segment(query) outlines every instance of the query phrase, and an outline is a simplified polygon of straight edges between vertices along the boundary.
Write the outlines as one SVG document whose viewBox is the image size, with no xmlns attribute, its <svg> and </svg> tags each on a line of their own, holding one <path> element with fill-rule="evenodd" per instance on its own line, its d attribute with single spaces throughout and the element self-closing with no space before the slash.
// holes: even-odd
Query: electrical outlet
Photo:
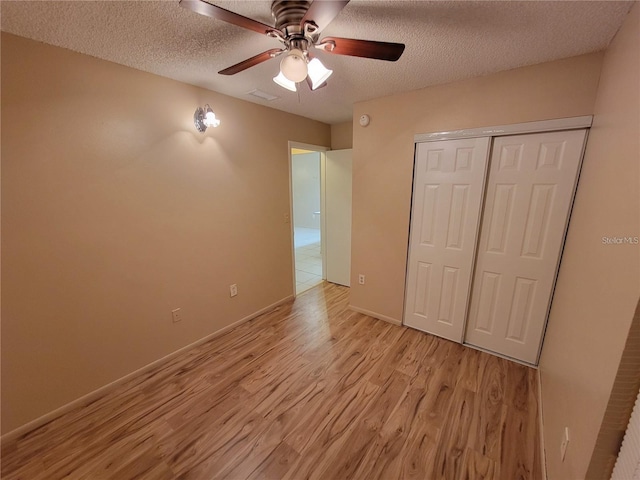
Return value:
<svg viewBox="0 0 640 480">
<path fill-rule="evenodd" d="M 229 286 L 230 293 L 230 297 L 235 297 L 238 293 L 238 291 L 237 284 L 233 284 Z"/>
<path fill-rule="evenodd" d="M 359 274 L 358 279 L 358 283 L 361 285 L 365 285 L 365 275 L 363 274 Z"/>
<path fill-rule="evenodd" d="M 569 431 L 568 427 L 565 427 L 564 432 L 563 438 L 561 443 L 560 450 L 561 457 L 561 461 L 564 462 L 569 441 Z"/>
<path fill-rule="evenodd" d="M 182 317 L 181 309 L 179 308 L 172 310 L 172 319 L 174 323 L 181 322 L 183 318 Z"/>
<path fill-rule="evenodd" d="M 286 224 L 290 223 L 290 215 L 287 213 L 285 213 L 284 216 L 284 223 Z"/>
</svg>

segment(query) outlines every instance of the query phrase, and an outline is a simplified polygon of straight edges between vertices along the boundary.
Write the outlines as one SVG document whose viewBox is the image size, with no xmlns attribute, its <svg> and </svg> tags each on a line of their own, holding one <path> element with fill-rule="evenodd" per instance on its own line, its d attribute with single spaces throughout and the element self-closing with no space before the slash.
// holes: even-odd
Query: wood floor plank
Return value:
<svg viewBox="0 0 640 480">
<path fill-rule="evenodd" d="M 417 413 L 420 409 L 426 393 L 423 388 L 408 388 L 392 413 L 376 437 L 371 447 L 363 459 L 354 475 L 354 478 L 373 479 L 402 478 L 403 457 L 402 453 L 409 439 L 409 434 L 417 418 Z"/>
<path fill-rule="evenodd" d="M 499 468 L 498 464 L 489 458 L 480 454 L 472 449 L 467 449 L 466 451 L 461 480 L 501 480 Z"/>
<path fill-rule="evenodd" d="M 256 429 L 243 437 L 241 442 L 235 440 L 225 443 L 223 448 L 216 451 L 203 462 L 187 472 L 182 478 L 187 479 L 194 479 L 217 478 L 244 479 L 249 477 L 253 471 L 269 457 L 281 443 L 283 436 L 283 426 L 277 418 L 274 422 L 264 423 L 265 429 Z"/>
<path fill-rule="evenodd" d="M 349 426 L 353 424 L 362 412 L 363 407 L 367 406 L 375 396 L 378 391 L 379 387 L 368 382 L 362 382 L 351 386 L 340 392 L 333 402 L 325 402 L 316 410 L 304 412 L 298 423 L 297 427 L 289 434 L 284 439 L 286 443 L 302 455 L 310 457 L 309 452 L 314 451 L 324 456 L 323 449 L 342 441 L 346 436 Z"/>
<path fill-rule="evenodd" d="M 478 372 L 480 360 L 482 353 L 480 351 L 470 348 L 463 348 L 459 352 L 460 362 L 458 372 L 458 377 L 456 381 L 456 388 L 461 388 L 475 392 L 478 392 L 479 388 L 478 380 L 479 380 Z"/>
<path fill-rule="evenodd" d="M 440 363 L 432 367 L 436 373 L 431 380 L 426 386 L 427 396 L 424 409 L 420 414 L 420 418 L 432 428 L 440 430 L 450 419 L 448 415 L 451 399 L 453 395 L 455 382 L 452 360 L 448 357 L 443 359 Z"/>
<path fill-rule="evenodd" d="M 362 354 L 355 357 L 353 362 L 351 362 L 348 370 L 343 364 L 341 369 L 331 369 L 328 371 L 342 371 L 340 378 L 340 383 L 342 388 L 359 382 L 368 381 L 376 371 L 378 367 L 384 363 L 389 347 L 402 335 L 402 330 L 398 330 L 395 326 L 387 324 L 379 335 Z M 368 329 L 375 320 L 369 318 L 362 327 Z M 341 344 L 337 344 L 337 348 L 341 348 Z M 348 338 L 345 342 L 349 342 Z"/>
<path fill-rule="evenodd" d="M 334 459 L 320 474 L 320 478 L 352 478 L 355 472 L 364 460 L 376 437 L 391 414 L 408 386 L 409 378 L 403 374 L 398 374 L 393 376 L 380 388 L 372 402 L 369 403 L 368 407 L 358 419 L 358 421 L 353 423 L 350 429 L 351 431 L 346 440 L 349 449 L 341 455 L 336 455 Z"/>
<path fill-rule="evenodd" d="M 66 479 L 109 478 L 117 478 L 117 471 L 124 469 L 129 465 L 136 463 L 142 458 L 152 456 L 158 459 L 157 467 L 147 466 L 149 470 L 163 471 L 164 466 L 162 460 L 154 455 L 160 436 L 169 430 L 167 426 L 160 422 L 154 425 L 148 425 L 140 430 L 132 431 L 115 439 L 111 438 L 109 442 L 110 448 L 119 452 L 119 456 L 114 456 L 103 448 L 97 442 L 84 448 L 76 446 L 71 450 L 56 452 L 45 457 L 46 473 L 43 478 L 52 479 L 62 478 Z"/>
<path fill-rule="evenodd" d="M 285 443 L 280 443 L 276 449 L 254 470 L 248 478 L 248 480 L 270 480 L 283 478 L 285 474 L 290 468 L 293 463 L 299 458 L 299 454 Z M 231 480 L 238 477 L 227 477 Z"/>
<path fill-rule="evenodd" d="M 532 478 L 534 468 L 533 463 L 535 456 L 535 452 L 538 447 L 535 436 L 531 430 L 534 426 L 531 424 L 527 414 L 512 408 L 508 408 L 505 420 L 505 424 L 503 432 L 502 449 L 500 457 L 501 469 L 504 472 L 510 472 L 511 477 L 515 480 L 527 480 Z"/>
<path fill-rule="evenodd" d="M 401 458 L 398 466 L 399 470 L 399 474 L 394 477 L 389 477 L 377 476 L 381 480 L 386 480 L 386 478 L 393 478 L 409 480 L 422 480 L 429 479 L 438 449 L 437 436 L 431 431 L 429 426 L 421 424 L 409 432 L 409 437 L 400 454 Z"/>
<path fill-rule="evenodd" d="M 540 470 L 536 371 L 414 330 L 383 322 L 348 309 L 348 288 L 325 283 L 262 315 L 169 360 L 162 365 L 127 381 L 115 390 L 2 446 L 2 478 L 8 480 L 109 480 L 316 479 L 446 480 L 506 479 L 539 480 Z"/>
<path fill-rule="evenodd" d="M 171 467 L 175 474 L 184 479 L 194 479 L 213 478 L 223 468 L 243 452 L 247 445 L 265 431 L 270 426 L 258 415 L 238 407 L 221 418 L 216 422 L 207 423 L 203 428 L 197 428 L 191 435 L 189 426 L 177 433 L 182 441 L 178 442 L 172 439 L 171 447 L 163 446 L 164 459 Z"/>
<path fill-rule="evenodd" d="M 420 334 L 416 330 L 410 329 L 404 329 L 400 338 L 391 347 L 381 365 L 371 377 L 371 382 L 380 386 L 384 385 L 394 373 L 396 369 L 401 363 L 405 355 L 413 346 Z"/>
<path fill-rule="evenodd" d="M 480 361 L 479 378 L 479 400 L 476 404 L 475 416 L 478 423 L 474 445 L 475 450 L 497 462 L 500 461 L 503 440 L 502 433 L 506 419 L 507 408 L 504 402 L 504 383 L 506 378 L 504 360 L 497 357 L 484 355 Z"/>
<path fill-rule="evenodd" d="M 356 365 L 360 363 L 367 352 L 381 335 L 390 329 L 391 325 L 384 325 L 383 322 L 371 322 L 367 321 L 370 325 L 364 325 L 359 335 L 350 336 L 347 341 L 343 341 L 338 344 L 337 353 L 332 362 L 330 372 L 344 373 L 353 370 Z"/>
<path fill-rule="evenodd" d="M 417 334 L 413 348 L 408 349 L 403 357 L 397 365 L 396 370 L 411 377 L 418 377 L 417 370 L 424 364 L 424 360 L 428 353 L 429 349 L 434 342 L 436 337 L 429 335 L 421 334 Z"/>
<path fill-rule="evenodd" d="M 500 460 L 505 471 L 513 472 L 513 479 L 529 479 L 539 475 L 539 434 L 538 430 L 537 385 L 536 372 L 531 369 L 524 370 L 516 368 L 514 364 L 508 363 L 507 368 L 507 376 L 508 380 L 505 385 L 507 411 L 503 433 L 503 442 Z M 509 441 L 513 438 L 520 438 L 518 442 Z"/>
<path fill-rule="evenodd" d="M 470 390 L 459 389 L 453 394 L 448 416 L 452 420 L 443 425 L 438 441 L 438 451 L 436 455 L 431 478 L 436 479 L 458 479 L 462 475 L 465 458 L 469 444 L 474 435 L 475 420 L 473 416 L 476 394 Z"/>
</svg>

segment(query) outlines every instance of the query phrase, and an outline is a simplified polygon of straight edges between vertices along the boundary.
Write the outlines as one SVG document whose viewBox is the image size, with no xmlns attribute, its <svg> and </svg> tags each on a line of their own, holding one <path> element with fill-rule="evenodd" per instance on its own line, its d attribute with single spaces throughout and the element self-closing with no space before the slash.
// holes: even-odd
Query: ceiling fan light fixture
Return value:
<svg viewBox="0 0 640 480">
<path fill-rule="evenodd" d="M 333 71 L 326 68 L 318 58 L 312 58 L 308 65 L 308 75 L 312 83 L 312 90 L 317 89 L 321 85 L 332 75 Z"/>
<path fill-rule="evenodd" d="M 298 49 L 291 49 L 282 60 L 280 66 L 281 73 L 290 81 L 295 83 L 303 81 L 307 76 L 308 71 L 307 66 L 307 62 L 302 51 Z"/>
<path fill-rule="evenodd" d="M 292 81 L 285 77 L 282 71 L 281 70 L 277 76 L 273 78 L 273 81 L 282 87 L 289 90 L 294 92 L 297 91 L 296 84 L 296 83 Z"/>
</svg>

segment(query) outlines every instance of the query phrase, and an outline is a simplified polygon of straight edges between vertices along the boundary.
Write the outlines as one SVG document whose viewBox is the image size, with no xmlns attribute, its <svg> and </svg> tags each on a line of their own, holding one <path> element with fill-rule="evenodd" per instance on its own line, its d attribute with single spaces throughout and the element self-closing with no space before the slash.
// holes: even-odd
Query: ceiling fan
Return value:
<svg viewBox="0 0 640 480">
<path fill-rule="evenodd" d="M 270 8 L 275 22 L 275 26 L 270 26 L 201 0 L 180 0 L 180 5 L 197 13 L 230 23 L 276 39 L 283 43 L 284 47 L 268 50 L 218 72 L 223 75 L 233 75 L 280 55 L 286 53 L 280 64 L 280 74 L 272 79 L 279 85 L 296 92 L 296 83 L 306 80 L 312 90 L 325 86 L 327 79 L 333 72 L 325 67 L 318 58 L 312 56 L 309 51 L 312 47 L 329 53 L 391 61 L 398 61 L 404 50 L 405 44 L 334 37 L 326 37 L 320 40 L 320 33 L 341 11 L 350 0 L 274 0 Z"/>
</svg>

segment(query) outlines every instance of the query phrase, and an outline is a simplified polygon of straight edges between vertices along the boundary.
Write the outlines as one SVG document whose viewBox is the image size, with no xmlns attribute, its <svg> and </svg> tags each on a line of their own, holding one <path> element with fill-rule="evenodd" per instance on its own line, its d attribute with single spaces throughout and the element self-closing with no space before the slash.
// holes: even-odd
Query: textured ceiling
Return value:
<svg viewBox="0 0 640 480">
<path fill-rule="evenodd" d="M 316 50 L 316 54 L 334 73 L 325 88 L 312 92 L 303 86 L 298 94 L 282 89 L 271 80 L 279 72 L 279 59 L 273 59 L 231 77 L 218 76 L 217 71 L 271 48 L 282 45 L 274 39 L 180 8 L 177 0 L 157 1 L 3 1 L 0 20 L 2 30 L 104 59 L 331 124 L 350 120 L 355 102 L 458 80 L 604 49 L 616 33 L 632 3 L 613 1 L 446 1 L 352 0 L 321 35 L 406 43 L 406 51 L 396 63 L 334 55 Z M 214 4 L 271 25 L 270 1 L 212 1 Z M 280 97 L 270 102 L 247 94 L 255 88 Z"/>
</svg>

